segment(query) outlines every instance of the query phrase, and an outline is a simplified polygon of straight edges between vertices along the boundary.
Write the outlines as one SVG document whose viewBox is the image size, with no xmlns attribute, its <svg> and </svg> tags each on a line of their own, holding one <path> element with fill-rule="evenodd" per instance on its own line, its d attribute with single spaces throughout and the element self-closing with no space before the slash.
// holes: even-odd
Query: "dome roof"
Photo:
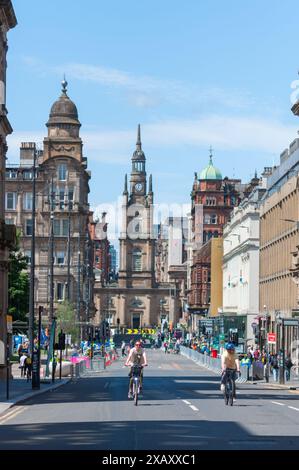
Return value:
<svg viewBox="0 0 299 470">
<path fill-rule="evenodd" d="M 78 117 L 78 113 L 77 108 L 73 101 L 67 96 L 66 90 L 67 82 L 64 80 L 62 83 L 63 88 L 62 93 L 59 99 L 55 101 L 51 108 L 49 120 L 47 125 L 52 124 L 66 123 L 73 124 L 80 124 Z"/>
<path fill-rule="evenodd" d="M 199 178 L 199 180 L 222 180 L 222 174 L 221 174 L 220 170 L 215 167 L 214 166 L 212 160 L 212 156 L 210 156 L 210 161 L 208 166 L 201 171 Z"/>
</svg>

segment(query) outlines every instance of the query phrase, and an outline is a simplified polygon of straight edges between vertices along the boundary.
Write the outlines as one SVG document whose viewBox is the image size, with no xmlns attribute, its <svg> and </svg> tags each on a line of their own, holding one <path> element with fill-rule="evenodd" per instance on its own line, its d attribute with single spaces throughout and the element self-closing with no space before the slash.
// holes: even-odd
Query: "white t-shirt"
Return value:
<svg viewBox="0 0 299 470">
<path fill-rule="evenodd" d="M 24 366 L 24 364 L 27 358 L 27 356 L 23 355 L 24 356 L 21 356 L 20 360 L 20 364 L 23 368 Z"/>
</svg>

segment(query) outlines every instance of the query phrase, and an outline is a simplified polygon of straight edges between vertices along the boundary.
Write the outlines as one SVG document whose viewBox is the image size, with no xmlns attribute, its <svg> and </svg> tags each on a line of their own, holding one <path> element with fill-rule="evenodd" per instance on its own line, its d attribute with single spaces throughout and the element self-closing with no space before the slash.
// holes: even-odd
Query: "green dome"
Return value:
<svg viewBox="0 0 299 470">
<path fill-rule="evenodd" d="M 220 170 L 213 166 L 212 160 L 212 156 L 210 156 L 210 161 L 208 166 L 201 171 L 199 178 L 199 180 L 222 180 L 222 175 L 220 171 Z"/>
</svg>

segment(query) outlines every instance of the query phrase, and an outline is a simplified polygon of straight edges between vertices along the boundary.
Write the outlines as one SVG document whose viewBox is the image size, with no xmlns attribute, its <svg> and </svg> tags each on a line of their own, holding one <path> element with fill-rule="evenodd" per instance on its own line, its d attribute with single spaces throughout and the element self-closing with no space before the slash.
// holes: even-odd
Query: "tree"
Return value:
<svg viewBox="0 0 299 470">
<path fill-rule="evenodd" d="M 72 343 L 79 343 L 79 329 L 76 323 L 77 319 L 75 310 L 72 304 L 67 301 L 63 301 L 59 306 L 56 312 L 57 324 L 57 328 L 58 334 L 62 329 L 64 333 L 71 335 L 71 339 Z"/>
<path fill-rule="evenodd" d="M 20 250 L 20 234 L 17 232 L 16 244 L 10 252 L 9 259 L 8 288 L 8 313 L 12 316 L 14 321 L 16 320 L 25 321 L 27 320 L 26 316 L 29 310 L 29 300 L 30 284 L 28 272 L 28 259 Z"/>
</svg>

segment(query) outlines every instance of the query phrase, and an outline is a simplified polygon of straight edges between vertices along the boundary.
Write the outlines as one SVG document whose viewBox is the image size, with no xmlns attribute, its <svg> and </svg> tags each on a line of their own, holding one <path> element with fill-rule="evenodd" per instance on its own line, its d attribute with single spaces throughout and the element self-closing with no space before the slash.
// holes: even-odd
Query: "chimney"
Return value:
<svg viewBox="0 0 299 470">
<path fill-rule="evenodd" d="M 34 160 L 34 153 L 36 149 L 36 146 L 35 142 L 23 142 L 21 143 L 20 152 L 20 166 L 33 166 Z"/>
</svg>

